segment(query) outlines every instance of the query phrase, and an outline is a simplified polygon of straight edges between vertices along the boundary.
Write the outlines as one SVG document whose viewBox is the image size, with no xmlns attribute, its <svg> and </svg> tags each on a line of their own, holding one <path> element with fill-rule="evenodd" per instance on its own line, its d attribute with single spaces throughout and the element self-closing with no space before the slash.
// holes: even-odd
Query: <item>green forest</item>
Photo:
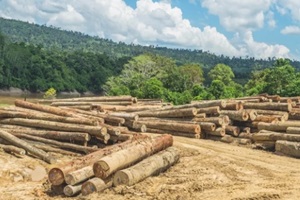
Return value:
<svg viewBox="0 0 300 200">
<path fill-rule="evenodd" d="M 145 46 L 113 42 L 111 40 L 88 36 L 78 32 L 66 31 L 53 27 L 42 26 L 19 21 L 0 18 L 0 89 L 15 87 L 32 92 L 43 92 L 52 87 L 59 92 L 66 91 L 77 91 L 81 93 L 88 91 L 98 94 L 119 95 L 128 94 L 141 98 L 161 98 L 176 104 L 186 103 L 192 100 L 230 98 L 261 93 L 278 94 L 282 96 L 291 96 L 300 95 L 300 72 L 300 62 L 295 60 L 270 58 L 266 60 L 249 57 L 245 58 L 229 57 L 222 55 L 218 56 L 202 50 L 174 49 L 163 47 Z"/>
</svg>

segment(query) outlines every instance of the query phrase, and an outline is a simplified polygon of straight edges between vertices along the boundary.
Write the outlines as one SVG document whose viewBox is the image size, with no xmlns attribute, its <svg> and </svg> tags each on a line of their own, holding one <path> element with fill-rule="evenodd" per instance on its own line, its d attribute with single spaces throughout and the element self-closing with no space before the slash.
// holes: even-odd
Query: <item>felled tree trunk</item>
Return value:
<svg viewBox="0 0 300 200">
<path fill-rule="evenodd" d="M 160 151 L 172 145 L 173 143 L 173 139 L 171 135 L 166 134 L 161 136 L 155 137 L 152 141 L 148 141 L 142 142 L 134 146 L 128 147 L 129 148 L 114 153 L 110 155 L 106 156 L 102 158 L 98 161 L 93 164 L 93 169 L 95 176 L 103 179 L 106 178 L 114 172 L 118 170 L 129 166 L 149 156 L 150 155 Z"/>
<path fill-rule="evenodd" d="M 63 191 L 66 196 L 71 197 L 76 195 L 80 193 L 81 191 L 81 189 L 82 185 L 80 184 L 81 185 L 71 186 L 73 185 L 68 185 L 64 187 Z"/>
<path fill-rule="evenodd" d="M 20 155 L 25 155 L 26 153 L 26 151 L 24 149 L 16 147 L 17 146 L 10 145 L 0 144 L 0 149 L 2 149 L 6 152 L 15 154 Z"/>
<path fill-rule="evenodd" d="M 0 131 L 0 137 L 4 139 L 13 145 L 14 145 L 23 149 L 35 156 L 49 163 L 54 163 L 55 161 L 55 159 L 53 158 L 45 152 L 39 149 L 16 137 L 8 132 L 1 130 Z"/>
<path fill-rule="evenodd" d="M 152 175 L 156 175 L 164 171 L 170 167 L 174 164 L 179 160 L 179 153 L 177 149 L 173 147 L 170 147 L 165 150 L 164 150 L 145 159 L 133 166 L 116 172 L 114 176 L 113 181 L 114 186 L 117 186 L 123 184 L 131 186 L 132 185 L 143 180 L 148 177 Z"/>
<path fill-rule="evenodd" d="M 73 171 L 67 174 L 66 173 L 65 179 L 66 183 L 70 185 L 75 185 L 88 179 L 94 176 L 93 167 L 94 166 L 91 165 L 84 167 L 80 169 Z"/>
<path fill-rule="evenodd" d="M 82 184 L 82 189 L 81 187 L 82 195 L 84 196 L 88 195 L 94 192 L 100 192 L 112 186 L 112 181 L 105 183 L 102 179 L 95 177 L 91 179 Z"/>
<path fill-rule="evenodd" d="M 141 117 L 165 117 L 169 118 L 186 117 L 194 117 L 197 113 L 197 109 L 195 108 L 185 108 L 183 109 L 174 109 L 158 111 L 153 111 L 153 110 L 138 112 L 137 114 Z"/>
<path fill-rule="evenodd" d="M 282 153 L 289 156 L 297 158 L 300 158 L 300 142 L 294 142 L 279 140 L 280 141 L 276 141 L 275 148 L 276 152 Z"/>
<path fill-rule="evenodd" d="M 219 114 L 223 115 L 227 115 L 230 119 L 238 121 L 247 121 L 249 118 L 249 116 L 247 112 L 243 110 L 239 111 L 231 111 L 227 110 L 223 110 L 219 112 L 221 113 Z"/>
<path fill-rule="evenodd" d="M 247 109 L 254 109 L 271 110 L 284 111 L 288 111 L 288 112 L 292 110 L 292 105 L 289 103 L 274 103 L 270 102 L 260 103 L 255 103 L 245 102 L 244 104 L 244 108 Z"/>
</svg>

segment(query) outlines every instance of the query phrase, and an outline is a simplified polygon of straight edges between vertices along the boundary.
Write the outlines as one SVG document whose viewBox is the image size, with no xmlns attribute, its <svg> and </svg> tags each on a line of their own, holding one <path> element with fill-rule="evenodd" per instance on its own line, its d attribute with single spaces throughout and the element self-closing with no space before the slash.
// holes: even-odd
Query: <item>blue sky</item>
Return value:
<svg viewBox="0 0 300 200">
<path fill-rule="evenodd" d="M 145 45 L 166 46 L 172 48 L 200 49 L 220 55 L 250 57 L 267 59 L 269 57 L 285 57 L 300 60 L 300 0 L 294 0 L 170 0 L 57 0 L 0 0 L 0 17 L 15 19 L 41 24 L 56 26 L 63 29 L 79 31 L 91 35 L 111 39 L 117 42 L 120 41 Z"/>
</svg>

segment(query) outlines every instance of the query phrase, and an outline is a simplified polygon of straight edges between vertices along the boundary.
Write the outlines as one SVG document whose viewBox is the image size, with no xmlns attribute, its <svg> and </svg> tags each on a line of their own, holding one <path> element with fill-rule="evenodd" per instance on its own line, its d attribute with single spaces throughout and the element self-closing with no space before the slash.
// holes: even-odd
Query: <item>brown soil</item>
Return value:
<svg viewBox="0 0 300 200">
<path fill-rule="evenodd" d="M 121 186 L 107 190 L 102 193 L 96 194 L 92 194 L 86 197 L 81 196 L 75 197 L 72 199 L 87 200 L 103 200 L 112 199 L 116 200 L 129 199 L 145 200 L 150 199 L 162 199 L 166 200 L 171 199 L 181 200 L 194 199 L 225 200 L 229 199 L 236 200 L 296 199 L 300 199 L 300 159 L 296 159 L 283 156 L 279 156 L 269 152 L 265 152 L 244 147 L 230 145 L 218 142 L 185 138 L 179 137 L 175 137 L 175 144 L 181 151 L 181 157 L 180 161 L 166 172 L 162 173 L 158 176 L 149 178 L 131 187 L 125 186 Z M 38 200 L 51 199 L 55 200 L 62 199 L 71 199 L 61 196 L 56 196 L 50 192 L 50 187 L 46 177 L 46 172 L 52 167 L 41 161 L 28 157 L 18 158 L 0 151 L 0 199 L 11 200 L 27 199 Z"/>
</svg>

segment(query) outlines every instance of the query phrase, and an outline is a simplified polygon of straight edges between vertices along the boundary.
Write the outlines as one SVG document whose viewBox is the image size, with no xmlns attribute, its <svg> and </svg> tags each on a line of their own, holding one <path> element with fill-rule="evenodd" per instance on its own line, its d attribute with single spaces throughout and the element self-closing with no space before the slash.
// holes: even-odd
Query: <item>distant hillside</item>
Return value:
<svg viewBox="0 0 300 200">
<path fill-rule="evenodd" d="M 205 73 L 212 67 L 219 63 L 223 63 L 230 66 L 233 70 L 236 76 L 236 82 L 245 83 L 253 69 L 261 69 L 269 67 L 273 65 L 275 58 L 269 58 L 268 60 L 256 59 L 252 57 L 245 58 L 235 57 L 231 58 L 227 56 L 220 56 L 201 50 L 171 49 L 164 47 L 153 47 L 155 46 L 148 47 L 139 45 L 127 44 L 121 42 L 117 43 L 107 39 L 101 39 L 103 38 L 89 36 L 85 34 L 77 32 L 60 30 L 59 28 L 52 27 L 48 27 L 44 25 L 40 25 L 32 24 L 15 20 L 11 20 L 0 18 L 0 32 L 7 36 L 11 42 L 22 42 L 53 50 L 61 50 L 70 52 L 79 51 L 87 52 L 104 53 L 110 57 L 119 58 L 124 56 L 129 57 L 135 56 L 147 52 L 155 53 L 164 56 L 170 57 L 176 60 L 178 64 L 189 63 L 198 63 L 202 64 Z M 300 61 L 291 61 L 291 65 L 300 70 Z"/>
</svg>

